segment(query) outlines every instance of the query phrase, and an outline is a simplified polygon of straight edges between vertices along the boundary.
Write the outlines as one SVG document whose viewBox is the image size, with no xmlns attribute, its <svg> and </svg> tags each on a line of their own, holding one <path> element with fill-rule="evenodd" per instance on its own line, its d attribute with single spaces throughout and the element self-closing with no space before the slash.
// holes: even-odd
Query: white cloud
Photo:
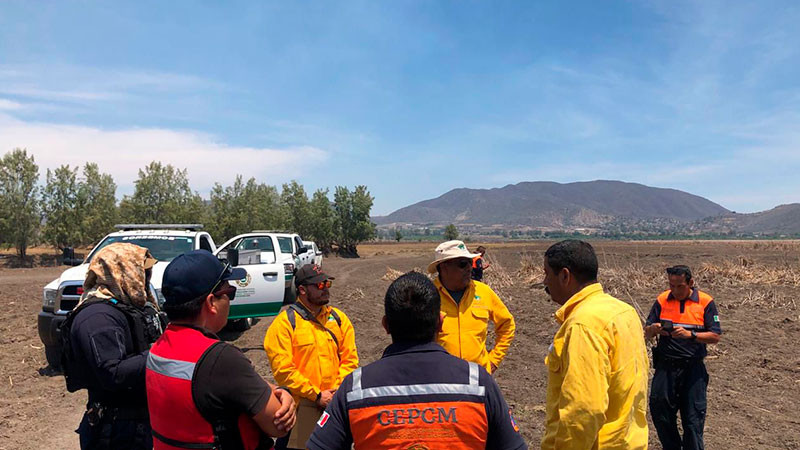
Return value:
<svg viewBox="0 0 800 450">
<path fill-rule="evenodd" d="M 16 102 L 6 99 L 0 98 L 0 110 L 14 110 L 21 109 L 22 107 L 21 103 Z"/>
<path fill-rule="evenodd" d="M 307 166 L 316 166 L 328 158 L 327 152 L 316 147 L 300 146 L 279 149 L 236 146 L 217 141 L 213 136 L 196 131 L 147 128 L 107 130 L 94 127 L 49 123 L 25 122 L 0 113 L 0 154 L 15 148 L 25 148 L 33 154 L 42 174 L 63 164 L 83 166 L 86 162 L 96 162 L 102 171 L 112 175 L 119 187 L 118 196 L 131 192 L 139 170 L 154 160 L 188 170 L 191 186 L 205 196 L 216 181 L 229 186 L 239 173 L 246 179 L 254 177 L 259 181 L 276 185 L 291 179 L 301 179 Z"/>
<path fill-rule="evenodd" d="M 232 88 L 220 82 L 191 75 L 149 70 L 125 69 L 111 69 L 63 64 L 37 64 L 33 65 L 0 65 L 0 93 L 22 98 L 75 103 L 90 103 L 129 100 L 136 97 L 148 98 L 153 95 L 171 95 L 224 90 L 229 92 Z"/>
</svg>

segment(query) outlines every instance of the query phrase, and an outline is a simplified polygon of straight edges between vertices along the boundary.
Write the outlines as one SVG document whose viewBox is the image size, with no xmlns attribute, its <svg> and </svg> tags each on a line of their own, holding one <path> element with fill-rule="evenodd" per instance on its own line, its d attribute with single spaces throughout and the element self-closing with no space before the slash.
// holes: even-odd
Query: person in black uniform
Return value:
<svg viewBox="0 0 800 450">
<path fill-rule="evenodd" d="M 695 288 L 690 268 L 683 264 L 666 269 L 670 288 L 659 295 L 646 320 L 645 335 L 648 339 L 659 336 L 658 344 L 653 351 L 655 371 L 652 381 L 649 400 L 652 419 L 660 441 L 664 450 L 704 449 L 703 435 L 707 401 L 706 391 L 709 378 L 703 361 L 707 353 L 706 345 L 718 343 L 722 332 L 716 305 L 711 296 Z M 682 439 L 677 426 L 677 414 L 679 410 L 684 433 Z"/>
<path fill-rule="evenodd" d="M 81 449 L 152 449 L 152 438 L 145 393 L 145 366 L 148 349 L 161 333 L 164 325 L 149 288 L 150 273 L 156 261 L 145 248 L 127 243 L 115 243 L 101 249 L 92 259 L 83 287 L 84 291 L 79 304 L 70 314 L 62 327 L 64 372 L 68 390 L 72 392 L 82 389 L 88 389 L 88 399 L 85 413 L 78 429 Z"/>
<path fill-rule="evenodd" d="M 440 296 L 434 284 L 423 273 L 411 272 L 400 277 L 391 284 L 385 296 L 385 315 L 381 323 L 393 339 L 380 360 L 355 370 L 346 377 L 323 414 L 306 445 L 309 450 L 349 450 L 352 446 L 373 450 L 403 448 L 408 449 L 472 448 L 507 450 L 523 450 L 527 447 L 496 382 L 482 366 L 451 355 L 434 341 L 437 331 L 441 329 Z"/>
</svg>

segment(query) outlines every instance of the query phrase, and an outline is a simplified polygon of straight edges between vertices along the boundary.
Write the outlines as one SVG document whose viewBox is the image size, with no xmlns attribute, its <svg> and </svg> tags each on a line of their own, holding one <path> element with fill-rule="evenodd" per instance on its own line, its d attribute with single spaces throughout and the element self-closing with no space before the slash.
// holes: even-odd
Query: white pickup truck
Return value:
<svg viewBox="0 0 800 450">
<path fill-rule="evenodd" d="M 152 268 L 151 287 L 160 305 L 165 300 L 160 290 L 164 270 L 169 262 L 178 255 L 192 250 L 203 249 L 216 254 L 220 253 L 210 235 L 199 224 L 151 225 L 117 225 L 118 231 L 109 234 L 96 245 L 84 260 L 65 259 L 65 264 L 78 266 L 65 270 L 61 276 L 44 286 L 42 311 L 38 314 L 38 331 L 45 348 L 46 358 L 52 368 L 59 369 L 61 349 L 59 327 L 69 313 L 77 304 L 83 291 L 83 284 L 91 258 L 102 248 L 114 242 L 127 242 L 146 247 L 159 262 Z M 280 264 L 272 264 L 268 269 L 265 265 L 258 274 L 253 270 L 249 270 L 246 279 L 234 281 L 238 289 L 236 297 L 231 303 L 229 320 L 233 328 L 242 330 L 250 327 L 253 318 L 277 314 L 284 302 L 294 301 L 293 279 L 295 264 L 289 251 L 290 265 L 284 264 L 284 255 L 280 253 Z M 293 284 L 287 296 L 285 290 L 286 284 Z M 287 247 L 276 240 L 275 247 Z"/>
<path fill-rule="evenodd" d="M 166 266 L 177 255 L 196 249 L 204 249 L 214 253 L 216 249 L 213 239 L 207 232 L 200 231 L 203 225 L 195 224 L 143 225 L 132 224 L 115 226 L 119 231 L 108 234 L 95 246 L 84 260 L 78 260 L 65 258 L 64 264 L 77 266 L 65 270 L 58 278 L 44 286 L 42 310 L 38 315 L 38 333 L 45 347 L 46 358 L 51 367 L 59 369 L 61 349 L 59 327 L 69 313 L 77 304 L 83 291 L 83 283 L 92 257 L 102 248 L 115 242 L 128 242 L 148 248 L 158 262 L 152 269 L 151 286 L 159 303 L 163 303 L 164 299 L 160 290 L 163 273 Z"/>
<path fill-rule="evenodd" d="M 323 253 L 318 247 L 315 242 L 311 241 L 303 241 L 303 243 L 311 254 L 314 256 L 313 262 L 315 265 L 322 266 L 323 257 Z"/>
<path fill-rule="evenodd" d="M 307 264 L 313 264 L 314 256 L 302 243 L 302 239 L 295 233 L 256 230 L 252 232 L 238 235 L 230 239 L 220 246 L 215 255 L 222 259 L 238 259 L 237 266 L 245 269 L 248 274 L 247 279 L 236 282 L 237 286 L 236 300 L 231 304 L 230 318 L 242 318 L 278 314 L 282 305 L 293 303 L 296 297 L 296 289 L 294 285 L 294 275 L 297 269 Z M 229 250 L 235 250 L 239 258 L 229 258 Z M 265 300 L 279 298 L 282 302 L 267 301 Z"/>
</svg>

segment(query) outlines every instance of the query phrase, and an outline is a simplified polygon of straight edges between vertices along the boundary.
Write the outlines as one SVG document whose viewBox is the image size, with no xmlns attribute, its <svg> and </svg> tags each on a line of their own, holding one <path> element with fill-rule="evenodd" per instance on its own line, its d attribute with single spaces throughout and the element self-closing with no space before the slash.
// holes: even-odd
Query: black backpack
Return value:
<svg viewBox="0 0 800 450">
<path fill-rule="evenodd" d="M 146 303 L 144 307 L 137 307 L 120 302 L 115 299 L 92 299 L 83 303 L 69 312 L 66 319 L 59 327 L 60 340 L 62 345 L 61 362 L 68 392 L 73 392 L 87 388 L 86 380 L 89 378 L 86 373 L 86 369 L 76 358 L 71 341 L 71 328 L 76 316 L 84 309 L 94 304 L 105 303 L 113 306 L 124 314 L 128 322 L 135 353 L 140 353 L 150 348 L 151 344 L 156 341 L 166 327 L 167 320 L 165 314 L 156 310 L 150 303 Z"/>
</svg>

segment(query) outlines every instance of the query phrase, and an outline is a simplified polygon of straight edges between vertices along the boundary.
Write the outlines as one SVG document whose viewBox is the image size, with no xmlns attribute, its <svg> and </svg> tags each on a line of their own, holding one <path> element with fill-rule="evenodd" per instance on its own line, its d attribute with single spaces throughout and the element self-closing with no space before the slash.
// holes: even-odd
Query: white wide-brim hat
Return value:
<svg viewBox="0 0 800 450">
<path fill-rule="evenodd" d="M 435 250 L 435 260 L 427 266 L 427 271 L 430 273 L 436 273 L 438 264 L 451 259 L 464 258 L 472 259 L 481 255 L 478 253 L 470 253 L 463 241 L 457 240 L 452 240 L 440 244 Z"/>
</svg>

